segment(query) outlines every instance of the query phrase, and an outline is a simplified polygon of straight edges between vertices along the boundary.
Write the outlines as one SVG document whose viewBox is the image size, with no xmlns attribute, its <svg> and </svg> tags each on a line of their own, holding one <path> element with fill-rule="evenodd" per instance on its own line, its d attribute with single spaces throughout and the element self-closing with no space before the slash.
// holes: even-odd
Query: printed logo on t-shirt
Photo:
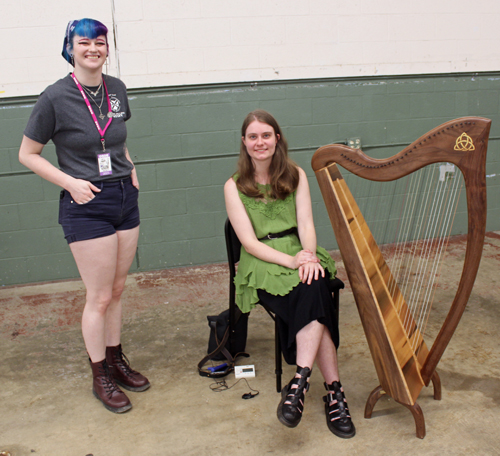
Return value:
<svg viewBox="0 0 500 456">
<path fill-rule="evenodd" d="M 121 103 L 119 99 L 117 98 L 116 94 L 109 94 L 110 102 L 111 106 L 111 110 L 112 111 L 108 112 L 108 117 L 119 118 L 119 117 L 123 117 L 125 116 L 125 112 L 120 112 L 121 107 Z"/>
</svg>

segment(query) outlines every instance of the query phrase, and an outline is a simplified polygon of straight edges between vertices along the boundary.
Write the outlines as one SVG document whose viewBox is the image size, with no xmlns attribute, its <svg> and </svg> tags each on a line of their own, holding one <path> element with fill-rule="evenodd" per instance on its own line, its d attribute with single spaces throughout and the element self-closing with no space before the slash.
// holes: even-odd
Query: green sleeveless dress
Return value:
<svg viewBox="0 0 500 456">
<path fill-rule="evenodd" d="M 248 254 L 242 246 L 240 259 L 235 279 L 236 297 L 236 303 L 243 313 L 250 312 L 259 301 L 258 294 L 259 288 L 275 296 L 285 296 L 300 283 L 298 271 L 279 265 L 261 260 L 252 255 Z M 297 226 L 296 209 L 296 191 L 283 200 L 274 200 L 269 197 L 270 191 L 270 185 L 258 185 L 265 196 L 262 200 L 249 197 L 238 191 L 240 198 L 244 205 L 253 227 L 256 235 L 259 239 L 271 233 L 278 233 Z M 303 249 L 297 234 L 291 234 L 281 238 L 264 240 L 264 243 L 275 249 L 293 256 Z M 320 260 L 321 264 L 331 279 L 335 278 L 336 270 L 335 263 L 326 250 L 318 246 L 316 254 Z"/>
</svg>

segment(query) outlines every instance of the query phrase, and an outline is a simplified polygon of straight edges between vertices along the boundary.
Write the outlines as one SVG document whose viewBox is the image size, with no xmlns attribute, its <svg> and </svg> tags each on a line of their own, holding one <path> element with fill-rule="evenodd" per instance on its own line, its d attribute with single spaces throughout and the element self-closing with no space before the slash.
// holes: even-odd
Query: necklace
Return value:
<svg viewBox="0 0 500 456">
<path fill-rule="evenodd" d="M 82 87 L 89 97 L 92 100 L 99 110 L 99 116 L 98 116 L 102 121 L 105 117 L 102 112 L 101 108 L 103 103 L 104 95 L 104 91 L 102 91 L 100 104 L 97 104 L 97 103 L 93 97 L 94 95 L 95 97 L 98 92 L 100 87 L 101 87 L 102 83 L 101 84 L 95 93 L 88 90 L 85 86 L 80 83 Z"/>
<path fill-rule="evenodd" d="M 96 97 L 98 93 L 102 86 L 102 79 L 101 82 L 97 88 L 95 92 L 91 91 L 90 88 L 81 83 L 80 83 L 81 85 L 87 92 L 88 93 L 92 94 L 95 98 Z"/>
</svg>

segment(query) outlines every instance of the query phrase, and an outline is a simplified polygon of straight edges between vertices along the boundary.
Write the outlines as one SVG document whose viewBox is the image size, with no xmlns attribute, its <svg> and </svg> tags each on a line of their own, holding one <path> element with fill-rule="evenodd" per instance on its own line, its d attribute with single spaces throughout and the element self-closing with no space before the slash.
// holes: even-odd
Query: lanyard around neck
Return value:
<svg viewBox="0 0 500 456">
<path fill-rule="evenodd" d="M 112 117 L 110 117 L 107 123 L 103 129 L 101 129 L 96 116 L 84 91 L 81 85 L 74 74 L 73 72 L 71 75 L 81 94 L 87 106 L 96 126 L 99 133 L 101 137 L 101 141 L 104 151 L 105 147 L 105 143 L 104 136 L 106 131 L 108 127 L 112 121 Z M 108 113 L 112 112 L 111 111 L 111 105 L 109 96 L 105 82 L 103 77 L 103 86 L 106 93 L 107 100 L 108 106 Z"/>
</svg>

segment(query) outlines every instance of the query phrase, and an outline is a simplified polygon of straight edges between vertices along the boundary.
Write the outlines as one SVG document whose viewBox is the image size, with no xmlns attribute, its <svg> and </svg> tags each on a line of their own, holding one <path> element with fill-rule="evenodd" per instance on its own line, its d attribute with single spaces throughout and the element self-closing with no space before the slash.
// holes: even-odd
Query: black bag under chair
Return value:
<svg viewBox="0 0 500 456">
<path fill-rule="evenodd" d="M 215 316 L 207 316 L 210 331 L 207 355 L 198 364 L 198 370 L 200 375 L 215 378 L 224 377 L 234 370 L 235 359 L 241 356 L 248 357 L 249 355 L 244 352 L 246 344 L 248 329 L 248 321 L 249 313 L 244 314 L 237 310 L 235 317 L 235 330 L 231 335 L 229 320 L 230 322 L 230 310 L 228 309 Z M 209 361 L 224 361 L 217 366 L 203 367 Z"/>
</svg>

